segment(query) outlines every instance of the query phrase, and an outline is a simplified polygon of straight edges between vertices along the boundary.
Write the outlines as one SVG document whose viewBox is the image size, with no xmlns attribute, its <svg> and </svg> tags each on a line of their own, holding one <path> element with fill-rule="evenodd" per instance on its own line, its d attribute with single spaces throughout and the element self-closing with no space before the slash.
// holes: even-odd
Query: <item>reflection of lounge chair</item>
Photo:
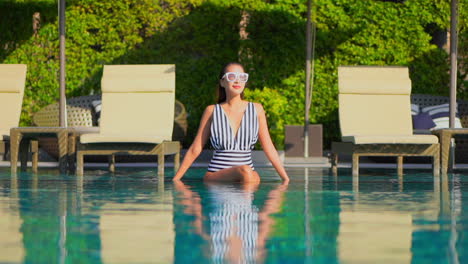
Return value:
<svg viewBox="0 0 468 264">
<path fill-rule="evenodd" d="M 407 67 L 378 67 L 357 66 L 353 67 L 339 67 L 338 71 L 339 87 L 339 119 L 342 138 L 342 142 L 332 142 L 332 170 L 336 174 L 338 158 L 337 154 L 342 153 L 352 154 L 352 171 L 355 176 L 359 174 L 359 156 L 396 156 L 398 163 L 398 173 L 402 175 L 403 156 L 432 156 L 434 174 L 439 175 L 439 149 L 438 138 L 433 135 L 413 135 L 410 103 L 411 83 Z"/>
<path fill-rule="evenodd" d="M 175 65 L 106 65 L 104 69 L 102 80 L 102 107 L 100 125 L 100 132 L 96 134 L 85 134 L 80 137 L 77 153 L 77 174 L 83 173 L 83 155 L 110 155 L 110 170 L 114 171 L 115 155 L 158 155 L 158 175 L 164 174 L 164 155 L 174 154 L 174 165 L 177 169 L 179 162 L 180 142 L 171 141 L 174 118 L 175 90 Z"/>
<path fill-rule="evenodd" d="M 21 64 L 0 64 L 0 137 L 0 154 L 5 155 L 7 150 L 9 149 L 8 144 L 9 142 L 10 128 L 17 127 L 19 123 L 22 106 L 25 83 L 27 67 L 27 65 Z M 33 161 L 37 163 L 37 141 L 33 141 L 31 145 L 33 149 L 32 151 L 33 155 Z"/>
</svg>

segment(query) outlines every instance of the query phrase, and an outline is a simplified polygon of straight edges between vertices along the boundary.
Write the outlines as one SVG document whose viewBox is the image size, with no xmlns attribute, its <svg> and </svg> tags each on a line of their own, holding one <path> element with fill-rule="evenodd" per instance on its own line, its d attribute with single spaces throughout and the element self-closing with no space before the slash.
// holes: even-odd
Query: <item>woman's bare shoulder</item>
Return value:
<svg viewBox="0 0 468 264">
<path fill-rule="evenodd" d="M 210 115 L 213 113 L 215 106 L 216 105 L 208 105 L 205 109 L 204 113 Z"/>
<path fill-rule="evenodd" d="M 254 105 L 256 109 L 259 113 L 263 113 L 264 111 L 263 105 L 260 103 L 253 102 Z"/>
</svg>

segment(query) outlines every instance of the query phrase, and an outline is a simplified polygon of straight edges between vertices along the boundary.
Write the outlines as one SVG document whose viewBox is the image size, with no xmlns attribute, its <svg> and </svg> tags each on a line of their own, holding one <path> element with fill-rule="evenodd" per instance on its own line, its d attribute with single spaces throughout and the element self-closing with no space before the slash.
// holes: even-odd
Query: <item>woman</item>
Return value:
<svg viewBox="0 0 468 264">
<path fill-rule="evenodd" d="M 208 106 L 205 110 L 201 119 L 200 126 L 194 141 L 187 152 L 179 169 L 172 180 L 176 181 L 180 180 L 191 165 L 201 152 L 208 138 L 215 150 L 207 172 L 204 177 L 204 181 L 260 182 L 260 178 L 252 165 L 251 152 L 258 138 L 266 155 L 284 182 L 289 182 L 289 178 L 281 163 L 278 155 L 269 135 L 265 113 L 261 104 L 244 101 L 243 96 L 244 89 L 248 79 L 248 75 L 240 63 L 228 63 L 222 70 L 219 77 L 218 92 L 218 104 Z"/>
</svg>

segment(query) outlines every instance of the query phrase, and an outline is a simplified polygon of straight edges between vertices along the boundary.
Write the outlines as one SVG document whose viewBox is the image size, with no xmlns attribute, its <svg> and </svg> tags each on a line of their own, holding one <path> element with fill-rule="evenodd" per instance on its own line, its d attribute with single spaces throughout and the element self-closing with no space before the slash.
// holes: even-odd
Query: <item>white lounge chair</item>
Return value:
<svg viewBox="0 0 468 264">
<path fill-rule="evenodd" d="M 411 82 L 407 67 L 377 66 L 351 66 L 347 67 L 339 67 L 338 71 L 339 91 L 339 119 L 342 142 L 332 142 L 332 172 L 337 173 L 338 154 L 345 153 L 352 155 L 352 172 L 355 177 L 359 174 L 359 156 L 396 156 L 398 163 L 398 173 L 402 175 L 403 156 L 431 156 L 433 160 L 433 175 L 439 175 L 440 166 L 439 155 L 440 151 L 437 137 L 433 135 L 413 135 L 410 100 L 411 88 Z"/>
<path fill-rule="evenodd" d="M 102 105 L 100 125 L 100 132 L 95 134 L 87 134 L 81 135 L 77 149 L 77 174 L 83 174 L 84 155 L 110 155 L 110 170 L 114 171 L 115 161 L 115 155 L 158 155 L 158 175 L 164 175 L 164 155 L 174 155 L 174 165 L 176 169 L 179 165 L 180 154 L 180 143 L 172 140 L 174 117 L 175 95 L 175 65 L 106 65 L 103 72 L 102 83 Z"/>
</svg>

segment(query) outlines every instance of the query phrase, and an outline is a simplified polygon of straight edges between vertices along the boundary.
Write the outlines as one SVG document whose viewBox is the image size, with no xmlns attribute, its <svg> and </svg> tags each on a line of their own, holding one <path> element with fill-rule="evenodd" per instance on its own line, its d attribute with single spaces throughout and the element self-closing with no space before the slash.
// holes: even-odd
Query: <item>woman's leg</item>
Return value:
<svg viewBox="0 0 468 264">
<path fill-rule="evenodd" d="M 257 172 L 253 170 L 249 165 L 241 165 L 233 167 L 224 169 L 214 172 L 207 172 L 205 175 L 204 180 L 207 181 L 230 182 L 253 182 L 260 183 L 260 178 Z"/>
</svg>

